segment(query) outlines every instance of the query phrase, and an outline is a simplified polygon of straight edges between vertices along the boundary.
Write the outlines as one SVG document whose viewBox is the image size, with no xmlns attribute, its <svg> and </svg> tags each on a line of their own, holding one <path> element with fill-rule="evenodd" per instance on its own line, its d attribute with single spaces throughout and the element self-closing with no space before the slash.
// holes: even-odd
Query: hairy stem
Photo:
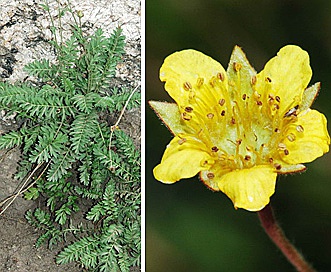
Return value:
<svg viewBox="0 0 331 272">
<path fill-rule="evenodd" d="M 295 267 L 297 271 L 304 272 L 316 272 L 307 262 L 294 246 L 289 242 L 284 233 L 276 221 L 271 205 L 269 203 L 265 208 L 258 212 L 259 218 L 263 227 L 270 238 L 282 252 L 291 264 Z"/>
</svg>

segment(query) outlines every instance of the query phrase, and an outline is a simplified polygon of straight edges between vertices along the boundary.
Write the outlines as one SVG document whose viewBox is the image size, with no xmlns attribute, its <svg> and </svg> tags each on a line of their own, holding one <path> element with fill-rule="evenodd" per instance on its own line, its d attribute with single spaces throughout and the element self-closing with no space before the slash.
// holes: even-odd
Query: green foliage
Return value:
<svg viewBox="0 0 331 272">
<path fill-rule="evenodd" d="M 34 186 L 25 191 L 26 199 L 34 200 L 40 196 L 45 206 L 27 212 L 26 217 L 29 223 L 43 231 L 36 244 L 38 246 L 47 241 L 50 248 L 71 234 L 71 241 L 56 258 L 57 263 L 62 264 L 75 261 L 88 270 L 99 271 L 129 271 L 130 267 L 140 265 L 140 153 L 130 137 L 107 121 L 117 114 L 128 100 L 131 92 L 120 86 L 111 90 L 109 86 L 115 75 L 116 67 L 124 52 L 124 38 L 120 28 L 116 29 L 110 37 L 105 37 L 99 28 L 93 35 L 85 36 L 77 24 L 73 29 L 71 38 L 64 42 L 53 41 L 57 57 L 57 61 L 39 60 L 27 65 L 25 69 L 30 75 L 38 78 L 38 84 L 28 83 L 17 85 L 11 85 L 7 83 L 0 83 L 0 108 L 15 112 L 23 125 L 16 131 L 12 131 L 0 136 L 0 149 L 20 147 L 22 151 L 22 158 L 16 177 L 22 179 L 33 173 Z M 139 93 L 134 93 L 126 109 L 137 107 L 140 102 Z M 81 212 L 82 216 L 80 227 L 72 227 L 71 218 L 77 217 Z M 44 10 L 49 11 L 48 5 L 44 5 Z M 57 32 L 53 25 L 53 33 Z"/>
</svg>

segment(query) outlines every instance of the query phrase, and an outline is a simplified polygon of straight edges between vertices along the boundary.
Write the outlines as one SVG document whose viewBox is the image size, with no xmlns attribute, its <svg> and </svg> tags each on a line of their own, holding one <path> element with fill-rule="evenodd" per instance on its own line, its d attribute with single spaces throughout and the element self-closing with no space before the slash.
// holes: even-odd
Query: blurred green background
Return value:
<svg viewBox="0 0 331 272">
<path fill-rule="evenodd" d="M 146 0 L 146 100 L 171 101 L 158 78 L 159 69 L 165 57 L 176 51 L 188 48 L 193 48 L 203 52 L 217 60 L 226 68 L 233 48 L 236 44 L 242 47 L 251 63 L 257 71 L 286 44 L 297 44 L 309 52 L 313 74 L 312 83 L 322 81 L 322 89 L 313 107 L 324 113 L 331 121 L 331 1 L 325 0 L 310 1 L 306 0 L 261 1 L 209 0 Z M 256 213 L 234 209 L 231 202 L 224 194 L 211 192 L 200 182 L 197 177 L 170 185 L 165 185 L 153 179 L 152 168 L 159 163 L 166 145 L 172 137 L 147 105 L 146 122 L 146 264 L 147 272 L 173 272 L 200 271 L 204 272 L 235 271 L 295 271 L 263 232 Z M 287 235 L 304 254 L 318 271 L 331 271 L 331 155 L 328 154 L 309 164 L 307 173 L 280 177 L 277 182 L 276 193 L 271 199 L 278 219 Z"/>
</svg>

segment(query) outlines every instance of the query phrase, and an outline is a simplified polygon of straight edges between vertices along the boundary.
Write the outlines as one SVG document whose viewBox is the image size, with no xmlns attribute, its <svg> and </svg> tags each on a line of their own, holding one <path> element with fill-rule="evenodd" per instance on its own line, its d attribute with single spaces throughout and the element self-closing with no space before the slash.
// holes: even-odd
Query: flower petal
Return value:
<svg viewBox="0 0 331 272">
<path fill-rule="evenodd" d="M 188 135 L 186 135 L 181 137 L 177 136 L 173 139 L 167 147 L 164 154 L 160 164 L 155 167 L 153 171 L 155 178 L 160 181 L 164 183 L 173 183 L 181 179 L 185 178 L 189 178 L 194 176 L 201 171 L 209 168 L 213 161 L 210 155 L 205 151 L 205 147 L 203 143 L 199 141 Z"/>
<path fill-rule="evenodd" d="M 210 57 L 200 52 L 190 49 L 173 53 L 166 58 L 160 70 L 160 78 L 162 82 L 166 82 L 165 87 L 166 90 L 172 98 L 176 101 L 179 106 L 187 105 L 189 102 L 189 92 L 192 87 L 192 92 L 199 92 L 198 86 L 203 82 L 208 82 L 211 78 L 216 76 L 221 73 L 223 77 L 223 81 L 227 86 L 227 79 L 225 71 L 221 64 Z M 214 104 L 219 103 L 216 100 Z"/>
<path fill-rule="evenodd" d="M 216 175 L 213 182 L 217 184 L 220 190 L 226 194 L 232 201 L 235 208 L 242 208 L 251 211 L 258 211 L 264 208 L 270 202 L 270 196 L 274 193 L 277 174 L 272 166 L 261 165 L 246 169 L 237 169 L 219 177 Z"/>
<path fill-rule="evenodd" d="M 266 101 L 269 94 L 280 97 L 280 101 L 279 110 L 281 115 L 284 115 L 289 109 L 294 107 L 301 102 L 303 92 L 310 80 L 312 75 L 312 71 L 309 64 L 309 57 L 308 53 L 297 46 L 289 45 L 280 49 L 277 56 L 268 61 L 263 70 L 257 76 L 256 87 L 256 91 L 265 96 Z"/>
<path fill-rule="evenodd" d="M 310 162 L 321 156 L 329 151 L 330 139 L 327 129 L 327 121 L 324 115 L 315 110 L 308 109 L 308 110 L 299 113 L 298 118 L 296 122 L 289 125 L 285 131 L 285 135 L 294 135 L 294 139 L 290 140 L 289 137 L 285 137 L 283 141 L 288 151 L 289 151 L 287 155 L 280 151 L 280 155 L 283 160 L 288 163 L 293 164 L 301 163 Z"/>
<path fill-rule="evenodd" d="M 180 133 L 184 133 L 185 129 L 185 125 L 183 125 L 181 121 L 181 117 L 177 104 L 173 103 L 162 102 L 156 101 L 149 101 L 150 105 L 162 121 L 174 135 L 176 135 Z"/>
</svg>

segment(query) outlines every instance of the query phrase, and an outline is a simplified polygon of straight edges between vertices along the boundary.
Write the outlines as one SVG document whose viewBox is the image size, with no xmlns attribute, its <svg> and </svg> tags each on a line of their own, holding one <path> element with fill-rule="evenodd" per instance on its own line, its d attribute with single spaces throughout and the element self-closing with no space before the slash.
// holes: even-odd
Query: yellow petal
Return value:
<svg viewBox="0 0 331 272">
<path fill-rule="evenodd" d="M 287 111 L 300 103 L 302 98 L 302 95 L 310 80 L 312 75 L 312 71 L 309 64 L 309 57 L 308 53 L 297 46 L 289 45 L 280 49 L 277 56 L 268 61 L 263 70 L 257 76 L 256 87 L 256 91 L 260 93 L 267 100 L 269 94 L 280 97 L 280 107 L 279 111 L 281 115 L 284 115 Z"/>
<path fill-rule="evenodd" d="M 200 91 L 199 86 L 203 83 L 207 83 L 211 78 L 216 76 L 221 73 L 223 78 L 223 82 L 227 85 L 227 77 L 224 69 L 221 64 L 210 57 L 202 53 L 191 49 L 173 53 L 166 58 L 160 70 L 160 77 L 161 81 L 166 82 L 165 87 L 166 90 L 172 98 L 176 101 L 179 106 L 183 106 L 189 104 L 189 98 L 195 95 Z M 218 100 L 214 102 L 217 104 Z"/>
<path fill-rule="evenodd" d="M 210 155 L 205 151 L 206 149 L 203 143 L 200 142 L 192 137 L 188 135 L 181 137 L 178 136 L 173 139 L 167 147 L 160 164 L 155 167 L 153 171 L 155 178 L 160 181 L 164 183 L 173 183 L 181 179 L 185 178 L 189 178 L 194 176 L 201 171 L 209 168 L 213 161 Z"/>
<path fill-rule="evenodd" d="M 281 158 L 286 162 L 292 164 L 310 162 L 321 156 L 329 151 L 330 139 L 327 129 L 327 121 L 324 115 L 315 110 L 308 109 L 308 110 L 299 113 L 298 120 L 294 123 L 290 124 L 287 128 L 285 132 L 285 137 L 283 141 L 288 151 L 288 155 L 285 155 L 284 152 L 280 151 Z M 287 135 L 291 135 L 293 137 L 291 141 Z"/>
<path fill-rule="evenodd" d="M 274 193 L 277 174 L 274 169 L 270 166 L 265 166 L 261 165 L 250 168 L 232 171 L 220 177 L 217 183 L 221 191 L 225 193 L 232 201 L 235 208 L 241 208 L 245 209 L 249 211 L 258 211 L 262 209 L 269 203 L 271 195 Z"/>
<path fill-rule="evenodd" d="M 162 102 L 156 101 L 149 101 L 150 105 L 162 121 L 174 135 L 176 135 L 180 133 L 184 133 L 185 129 L 185 125 L 182 124 L 181 117 L 177 104 L 173 103 Z"/>
</svg>

